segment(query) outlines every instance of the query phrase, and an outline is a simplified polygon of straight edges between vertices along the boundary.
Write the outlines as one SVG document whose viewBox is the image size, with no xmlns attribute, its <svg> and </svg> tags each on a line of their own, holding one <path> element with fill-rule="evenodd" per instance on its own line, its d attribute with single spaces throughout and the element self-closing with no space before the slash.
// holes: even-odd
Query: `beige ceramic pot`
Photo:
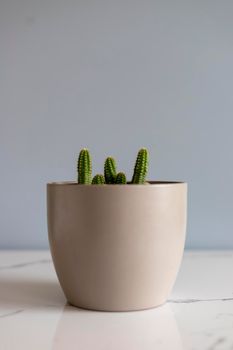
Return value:
<svg viewBox="0 0 233 350">
<path fill-rule="evenodd" d="M 185 240 L 186 222 L 187 184 L 179 182 L 150 182 L 150 185 L 79 185 L 75 183 L 51 183 L 47 185 L 48 230 L 51 253 L 59 281 L 69 303 L 75 306 L 89 309 L 111 311 L 124 311 L 144 309 L 159 306 L 165 302 L 174 284 L 182 258 Z"/>
</svg>

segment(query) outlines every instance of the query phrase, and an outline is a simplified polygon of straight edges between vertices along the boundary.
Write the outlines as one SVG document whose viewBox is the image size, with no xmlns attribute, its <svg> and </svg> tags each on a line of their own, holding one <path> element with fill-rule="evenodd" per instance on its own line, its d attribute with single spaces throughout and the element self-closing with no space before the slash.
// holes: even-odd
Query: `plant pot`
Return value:
<svg viewBox="0 0 233 350">
<path fill-rule="evenodd" d="M 62 288 L 69 303 L 75 306 L 94 310 L 115 311 L 126 311 L 144 309 L 159 306 L 166 301 L 175 281 L 182 258 L 185 240 L 187 197 L 187 184 L 180 182 L 150 182 L 150 185 L 82 185 L 70 182 L 52 183 L 47 185 L 48 231 L 51 252 L 56 272 Z"/>
</svg>

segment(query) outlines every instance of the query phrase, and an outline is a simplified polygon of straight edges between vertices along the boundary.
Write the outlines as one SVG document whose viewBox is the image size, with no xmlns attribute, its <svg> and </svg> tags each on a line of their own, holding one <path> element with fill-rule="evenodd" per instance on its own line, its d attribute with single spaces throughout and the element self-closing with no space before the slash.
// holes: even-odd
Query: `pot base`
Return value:
<svg viewBox="0 0 233 350">
<path fill-rule="evenodd" d="M 154 305 L 146 307 L 142 307 L 136 308 L 138 307 L 133 308 L 117 309 L 113 309 L 97 308 L 87 307 L 75 305 L 74 303 L 67 301 L 67 303 L 71 306 L 76 308 L 90 311 L 105 312 L 131 312 L 148 310 L 157 308 L 161 307 L 166 304 L 167 300 L 164 301 L 164 302 Z"/>
</svg>

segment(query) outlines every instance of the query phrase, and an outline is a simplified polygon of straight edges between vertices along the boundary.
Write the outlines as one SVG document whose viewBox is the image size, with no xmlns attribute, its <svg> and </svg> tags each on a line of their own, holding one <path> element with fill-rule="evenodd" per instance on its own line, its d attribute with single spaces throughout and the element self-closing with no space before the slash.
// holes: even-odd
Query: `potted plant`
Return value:
<svg viewBox="0 0 233 350">
<path fill-rule="evenodd" d="M 124 311 L 144 309 L 159 306 L 166 301 L 175 281 L 181 261 L 184 247 L 186 226 L 187 184 L 183 182 L 146 181 L 148 166 L 148 152 L 144 147 L 138 153 L 132 180 L 127 182 L 125 174 L 116 170 L 116 162 L 111 156 L 106 159 L 104 167 L 104 175 L 98 174 L 92 178 L 92 167 L 90 154 L 87 149 L 82 149 L 79 155 L 77 168 L 78 174 L 77 182 L 63 182 L 47 184 L 47 198 L 48 228 L 50 247 L 54 264 L 59 281 L 69 303 L 75 306 L 89 309 L 111 311 Z"/>
</svg>

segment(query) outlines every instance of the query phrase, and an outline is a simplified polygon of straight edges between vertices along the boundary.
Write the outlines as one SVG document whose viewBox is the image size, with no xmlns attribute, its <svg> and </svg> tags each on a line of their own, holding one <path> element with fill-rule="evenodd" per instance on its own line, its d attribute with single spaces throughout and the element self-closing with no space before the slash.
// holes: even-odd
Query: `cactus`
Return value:
<svg viewBox="0 0 233 350">
<path fill-rule="evenodd" d="M 105 161 L 104 168 L 105 182 L 108 184 L 114 184 L 116 179 L 117 172 L 116 171 L 116 164 L 114 158 L 110 157 L 108 157 Z"/>
<path fill-rule="evenodd" d="M 144 184 L 145 182 L 146 177 L 148 169 L 148 159 L 149 157 L 148 152 L 146 148 L 143 148 L 139 150 L 136 161 L 134 169 L 134 175 L 133 173 L 132 183 L 135 184 Z"/>
<path fill-rule="evenodd" d="M 105 180 L 103 175 L 101 174 L 97 174 L 93 177 L 92 182 L 92 184 L 101 185 L 101 184 L 105 184 Z"/>
<path fill-rule="evenodd" d="M 115 183 L 118 184 L 126 184 L 127 182 L 125 173 L 121 172 L 119 172 L 116 177 L 116 179 Z"/>
<path fill-rule="evenodd" d="M 78 183 L 81 184 L 91 184 L 92 166 L 91 162 L 91 158 L 88 150 L 86 149 L 82 149 L 79 154 L 78 162 L 77 165 L 78 179 Z"/>
<path fill-rule="evenodd" d="M 92 180 L 92 164 L 90 155 L 88 150 L 84 148 L 80 151 L 77 163 L 77 180 L 79 184 L 127 184 L 126 174 L 122 172 L 117 173 L 116 168 L 116 163 L 114 158 L 110 157 L 106 158 L 104 165 L 104 175 L 100 174 L 96 174 Z M 149 157 L 148 152 L 146 148 L 142 148 L 138 152 L 133 175 L 131 182 L 127 183 L 134 184 L 149 184 L 146 181 L 146 177 L 148 170 L 148 161 Z"/>
</svg>

